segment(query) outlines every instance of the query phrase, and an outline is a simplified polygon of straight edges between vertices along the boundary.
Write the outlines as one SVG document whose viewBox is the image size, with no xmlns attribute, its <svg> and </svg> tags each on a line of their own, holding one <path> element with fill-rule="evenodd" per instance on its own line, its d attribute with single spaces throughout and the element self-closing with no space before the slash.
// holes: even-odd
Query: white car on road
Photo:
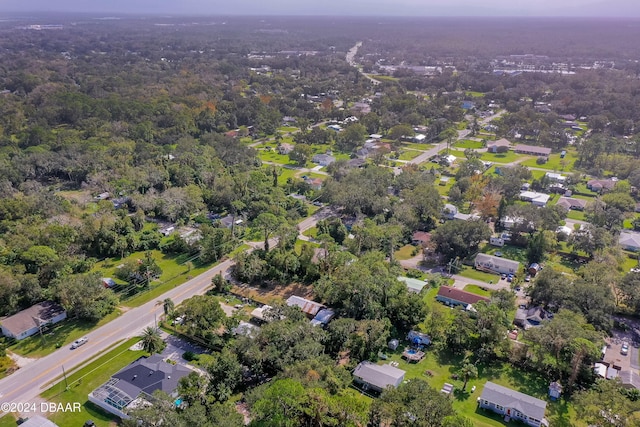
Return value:
<svg viewBox="0 0 640 427">
<path fill-rule="evenodd" d="M 73 342 L 71 346 L 71 349 L 75 349 L 83 345 L 88 341 L 88 337 L 83 337 Z"/>
</svg>

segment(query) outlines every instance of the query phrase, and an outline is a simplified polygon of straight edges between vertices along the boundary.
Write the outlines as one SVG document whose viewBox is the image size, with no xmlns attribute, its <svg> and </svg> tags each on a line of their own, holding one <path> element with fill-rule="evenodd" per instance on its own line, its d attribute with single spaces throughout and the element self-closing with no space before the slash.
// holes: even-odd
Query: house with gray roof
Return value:
<svg viewBox="0 0 640 427">
<path fill-rule="evenodd" d="M 66 319 L 67 313 L 60 305 L 52 301 L 44 301 L 19 312 L 0 321 L 0 330 L 4 336 L 18 340 L 21 340 L 38 333 L 42 330 L 49 327 L 54 324 Z"/>
<path fill-rule="evenodd" d="M 499 274 L 516 274 L 521 264 L 517 261 L 481 253 L 476 256 L 474 264 L 476 269 Z"/>
<path fill-rule="evenodd" d="M 418 279 L 406 277 L 404 276 L 398 276 L 397 279 L 405 284 L 410 292 L 416 293 L 420 293 L 422 290 L 427 284 L 426 282 Z"/>
<path fill-rule="evenodd" d="M 538 427 L 542 425 L 547 426 L 548 422 L 544 418 L 547 403 L 544 401 L 497 384 L 488 381 L 485 385 L 481 395 L 478 399 L 478 404 L 480 408 L 487 409 L 504 416 L 506 421 L 513 419 L 521 421 L 527 425 L 534 427 Z"/>
<path fill-rule="evenodd" d="M 526 330 L 535 327 L 541 326 L 543 321 L 551 319 L 552 315 L 541 307 L 535 306 L 524 309 L 520 308 L 517 309 L 514 321 L 514 324 L 523 328 Z"/>
<path fill-rule="evenodd" d="M 312 158 L 312 162 L 322 166 L 328 166 L 336 161 L 336 159 L 334 156 L 327 154 L 317 154 Z"/>
<path fill-rule="evenodd" d="M 391 365 L 380 365 L 367 361 L 362 361 L 355 369 L 353 373 L 353 381 L 357 384 L 364 390 L 371 390 L 377 392 L 381 392 L 389 387 L 397 388 L 402 383 L 406 372 Z"/>
<path fill-rule="evenodd" d="M 126 412 L 129 405 L 134 406 L 136 401 L 141 402 L 152 402 L 152 395 L 156 390 L 160 390 L 172 396 L 177 398 L 177 389 L 179 380 L 187 375 L 192 371 L 186 367 L 178 364 L 174 365 L 164 361 L 161 355 L 156 354 L 151 356 L 138 359 L 115 374 L 105 383 L 93 391 L 88 395 L 89 401 L 103 409 L 123 419 L 130 419 Z"/>
<path fill-rule="evenodd" d="M 568 210 L 572 209 L 581 211 L 585 209 L 587 202 L 586 200 L 574 198 L 566 197 L 560 197 L 556 205 L 561 206 Z"/>
<path fill-rule="evenodd" d="M 635 252 L 640 251 L 640 233 L 629 231 L 622 231 L 619 236 L 619 244 L 622 248 L 622 249 Z"/>
</svg>

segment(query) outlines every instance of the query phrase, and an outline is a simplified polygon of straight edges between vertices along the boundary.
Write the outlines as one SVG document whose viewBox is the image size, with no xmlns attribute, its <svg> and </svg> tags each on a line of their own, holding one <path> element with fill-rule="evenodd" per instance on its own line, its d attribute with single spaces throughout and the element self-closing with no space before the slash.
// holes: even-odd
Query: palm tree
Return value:
<svg viewBox="0 0 640 427">
<path fill-rule="evenodd" d="M 478 372 L 477 368 L 474 364 L 470 363 L 466 363 L 462 366 L 461 373 L 464 379 L 463 388 L 462 386 L 462 391 L 465 391 L 467 383 L 470 378 L 475 378 L 478 376 Z"/>
<path fill-rule="evenodd" d="M 174 311 L 175 305 L 171 298 L 166 298 L 162 303 L 165 316 L 170 317 L 171 317 Z"/>
<path fill-rule="evenodd" d="M 146 327 L 143 331 L 140 337 L 142 342 L 143 349 L 147 352 L 151 354 L 155 353 L 159 353 L 165 348 L 165 343 L 162 338 L 160 333 L 160 329 L 156 327 Z"/>
</svg>

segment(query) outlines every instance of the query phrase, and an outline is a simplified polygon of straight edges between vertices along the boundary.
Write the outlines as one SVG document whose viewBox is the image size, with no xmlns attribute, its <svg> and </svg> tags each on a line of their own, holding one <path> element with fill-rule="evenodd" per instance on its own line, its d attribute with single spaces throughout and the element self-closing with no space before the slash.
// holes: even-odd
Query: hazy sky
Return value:
<svg viewBox="0 0 640 427">
<path fill-rule="evenodd" d="M 0 12 L 79 12 L 121 14 L 164 14 L 219 15 L 231 14 L 254 15 L 270 14 L 279 15 L 353 15 L 464 16 L 603 16 L 640 17 L 640 1 L 636 0 L 387 0 L 136 0 L 0 0 Z"/>
</svg>

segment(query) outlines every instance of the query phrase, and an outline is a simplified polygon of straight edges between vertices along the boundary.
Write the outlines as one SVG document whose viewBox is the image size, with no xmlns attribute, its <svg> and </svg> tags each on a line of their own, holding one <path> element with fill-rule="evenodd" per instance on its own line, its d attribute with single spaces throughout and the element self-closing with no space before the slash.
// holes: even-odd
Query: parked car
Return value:
<svg viewBox="0 0 640 427">
<path fill-rule="evenodd" d="M 524 282 L 530 282 L 531 280 L 531 276 L 529 275 L 527 275 L 524 280 L 526 281 Z"/>
<path fill-rule="evenodd" d="M 623 355 L 627 355 L 629 351 L 629 344 L 627 342 L 623 342 L 621 348 L 621 354 Z"/>
<path fill-rule="evenodd" d="M 501 279 L 503 280 L 507 278 L 507 275 L 503 273 L 502 275 L 501 273 Z"/>
<path fill-rule="evenodd" d="M 75 349 L 83 345 L 87 342 L 88 342 L 88 337 L 82 337 L 72 343 L 71 348 L 71 349 Z"/>
</svg>

